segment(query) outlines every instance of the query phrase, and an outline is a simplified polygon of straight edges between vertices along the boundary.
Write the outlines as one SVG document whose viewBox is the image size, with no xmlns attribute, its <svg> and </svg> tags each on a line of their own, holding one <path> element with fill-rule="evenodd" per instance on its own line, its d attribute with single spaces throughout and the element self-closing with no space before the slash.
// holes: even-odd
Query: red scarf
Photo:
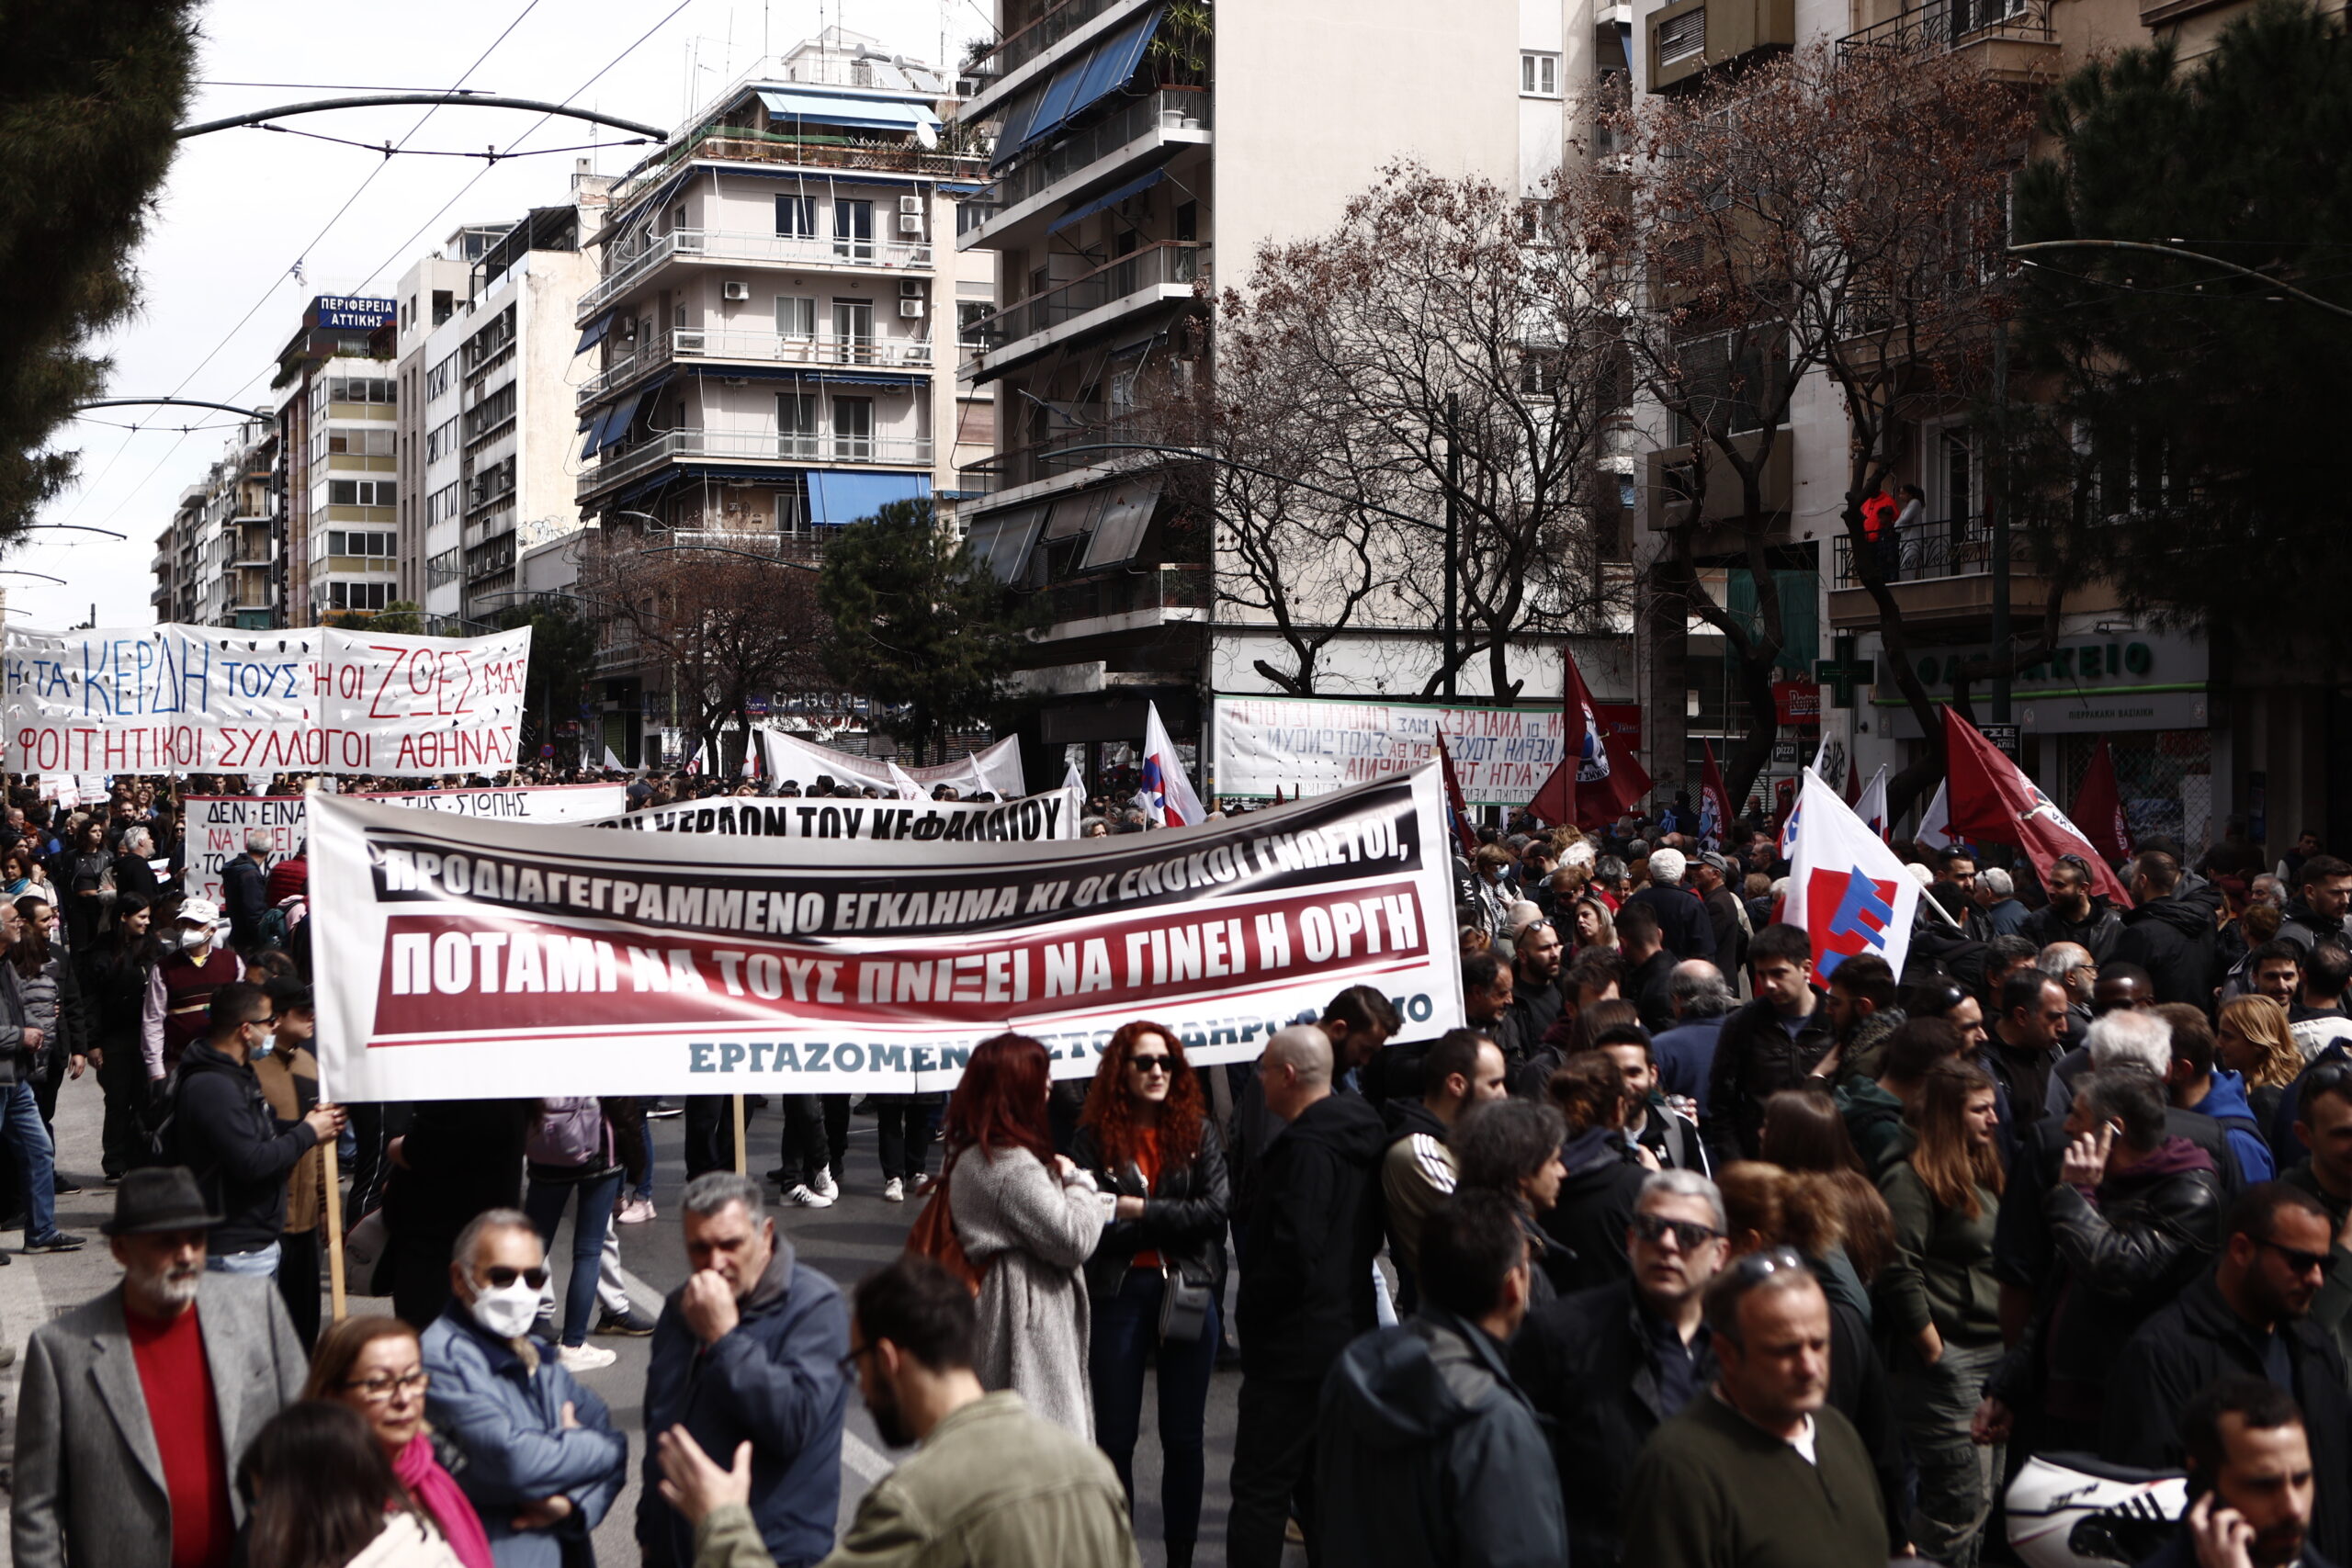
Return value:
<svg viewBox="0 0 2352 1568">
<path fill-rule="evenodd" d="M 455 1556 L 467 1568 L 492 1568 L 492 1551 L 475 1510 L 452 1477 L 437 1461 L 428 1435 L 420 1431 L 392 1459 L 396 1476 L 438 1526 Z"/>
</svg>

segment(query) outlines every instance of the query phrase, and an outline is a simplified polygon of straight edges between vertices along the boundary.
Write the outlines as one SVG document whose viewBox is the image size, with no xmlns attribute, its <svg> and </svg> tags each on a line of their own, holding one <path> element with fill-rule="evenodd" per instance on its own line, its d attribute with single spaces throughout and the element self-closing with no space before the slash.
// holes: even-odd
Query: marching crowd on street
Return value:
<svg viewBox="0 0 2352 1568">
<path fill-rule="evenodd" d="M 64 1082 L 96 1076 L 119 1285 L 31 1330 L 17 1409 L 11 1529 L 21 1568 L 582 1568 L 636 1465 L 635 1546 L 647 1568 L 1135 1564 L 1136 1453 L 1153 1409 L 1168 1562 L 1388 1567 L 1872 1568 L 1897 1556 L 1964 1568 L 2015 1560 L 2012 1481 L 2038 1465 L 2088 1480 L 2186 1473 L 2188 1509 L 2118 1511 L 2026 1562 L 2321 1568 L 2352 1559 L 2352 867 L 2307 837 L 2274 865 L 2236 829 L 2200 858 L 2150 841 L 2120 868 L 2132 907 L 2110 908 L 2085 862 L 2031 867 L 1905 852 L 1926 892 L 1902 973 L 1864 953 L 1816 973 L 1811 936 L 1771 919 L 1787 866 L 1760 823 L 1703 845 L 1690 801 L 1609 829 L 1493 831 L 1457 865 L 1464 1015 L 1405 1030 L 1391 998 L 1360 986 L 1264 1035 L 1255 1062 L 1204 1066 L 1179 1030 L 1139 1018 L 1110 1034 L 1089 1077 L 1053 1079 L 1046 1048 L 1017 1033 L 984 1042 L 949 1094 L 875 1096 L 881 1169 L 846 1169 L 849 1096 L 788 1095 L 775 1201 L 821 1209 L 854 1181 L 910 1207 L 905 1253 L 859 1281 L 835 1281 L 801 1262 L 714 1098 L 684 1104 L 687 1180 L 673 1212 L 691 1270 L 650 1317 L 616 1286 L 620 1226 L 656 1223 L 647 1121 L 673 1109 L 619 1097 L 337 1106 L 319 1102 L 305 864 L 256 837 L 212 901 L 182 895 L 187 861 L 168 783 L 126 780 L 85 810 L 17 796 L 0 843 L 0 1215 L 36 1257 L 90 1245 L 57 1228 L 51 1121 Z M 853 1389 L 899 1460 L 839 1530 L 844 1424 Z M 641 1431 L 621 1430 L 594 1386 L 612 1334 L 650 1337 Z M 1209 1393 L 1238 1365 L 1228 1517 L 1204 1529 Z M 337 1199 L 360 1292 L 392 1308 L 322 1323 L 319 1276 Z M 1115 794 L 1091 802 L 1090 832 L 1139 829 Z M 630 803 L 737 786 L 641 779 Z"/>
</svg>

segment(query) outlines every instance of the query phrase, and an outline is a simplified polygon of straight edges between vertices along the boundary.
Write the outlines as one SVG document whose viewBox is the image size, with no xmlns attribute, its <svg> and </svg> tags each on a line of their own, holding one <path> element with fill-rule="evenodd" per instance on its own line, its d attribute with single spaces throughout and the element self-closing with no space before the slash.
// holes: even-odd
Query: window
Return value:
<svg viewBox="0 0 2352 1568">
<path fill-rule="evenodd" d="M 458 355 L 453 353 L 427 370 L 424 382 L 424 395 L 428 401 L 447 395 L 450 389 Z M 447 295 L 436 294 L 436 299 L 444 299 Z"/>
<path fill-rule="evenodd" d="M 1138 369 L 1132 368 L 1114 372 L 1107 380 L 1106 411 L 1113 423 L 1121 422 L 1132 417 L 1135 411 L 1136 383 L 1140 373 Z"/>
<path fill-rule="evenodd" d="M 778 455 L 783 457 L 814 459 L 818 455 L 819 420 L 816 394 L 802 392 L 789 392 L 777 395 L 779 445 Z"/>
<path fill-rule="evenodd" d="M 871 461 L 874 457 L 874 402 L 872 399 L 835 397 L 832 400 L 833 456 L 836 460 Z"/>
<path fill-rule="evenodd" d="M 434 290 L 432 294 L 432 324 L 437 326 L 446 322 L 454 312 L 454 296 L 451 290 Z"/>
<path fill-rule="evenodd" d="M 983 324 L 993 312 L 992 304 L 978 301 L 958 302 L 957 312 L 957 341 L 960 347 L 974 349 L 983 349 L 989 346 L 989 333 Z"/>
<path fill-rule="evenodd" d="M 389 559 L 393 556 L 395 536 L 392 533 L 333 530 L 328 533 L 328 555 L 334 557 L 365 557 Z"/>
<path fill-rule="evenodd" d="M 426 446 L 426 462 L 433 463 L 455 456 L 458 449 L 460 423 L 458 419 L 453 418 L 428 432 Z"/>
<path fill-rule="evenodd" d="M 330 609 L 372 612 L 384 610 L 390 599 L 393 585 L 380 581 L 350 582 L 335 581 L 328 583 L 328 602 Z"/>
<path fill-rule="evenodd" d="M 780 236 L 802 239 L 817 238 L 815 198 L 808 196 L 787 195 L 775 197 L 775 232 Z"/>
<path fill-rule="evenodd" d="M 833 252 L 837 259 L 871 260 L 874 256 L 874 205 L 873 201 L 841 198 L 834 202 Z"/>
<path fill-rule="evenodd" d="M 393 456 L 396 432 L 389 427 L 331 427 L 325 434 L 325 449 L 329 454 L 362 456 Z"/>
<path fill-rule="evenodd" d="M 788 536 L 799 536 L 808 532 L 811 524 L 807 476 L 799 472 L 786 476 L 784 484 L 775 491 L 776 526 L 780 533 Z"/>
<path fill-rule="evenodd" d="M 396 504 L 395 482 L 389 479 L 368 480 L 336 479 L 328 483 L 329 505 L 392 506 Z"/>
<path fill-rule="evenodd" d="M 514 416 L 516 402 L 516 383 L 510 382 L 463 414 L 465 436 L 469 442 L 512 421 Z"/>
<path fill-rule="evenodd" d="M 462 509 L 463 482 L 454 482 L 434 492 L 427 498 L 426 512 L 427 525 L 456 519 Z"/>
<path fill-rule="evenodd" d="M 1546 97 L 1559 96 L 1558 72 L 1560 57 L 1555 53 L 1522 51 L 1521 95 Z"/>
<path fill-rule="evenodd" d="M 775 299 L 776 331 L 780 336 L 787 339 L 808 340 L 816 335 L 816 299 L 809 297 L 777 296 Z"/>
<path fill-rule="evenodd" d="M 872 363 L 874 359 L 874 308 L 871 301 L 836 299 L 833 302 L 833 332 L 843 363 Z"/>
<path fill-rule="evenodd" d="M 396 383 L 390 378 L 334 377 L 327 379 L 327 401 L 334 402 L 392 404 L 396 401 Z"/>
<path fill-rule="evenodd" d="M 1702 6 L 1657 25 L 1655 36 L 1657 63 L 1663 66 L 1704 55 L 1706 47 L 1705 9 Z"/>
<path fill-rule="evenodd" d="M 458 580 L 460 552 L 453 548 L 431 557 L 426 563 L 428 586 L 436 588 L 454 583 Z"/>
<path fill-rule="evenodd" d="M 515 457 L 511 457 L 480 470 L 472 479 L 468 497 L 468 507 L 477 507 L 512 492 L 515 486 Z"/>
</svg>

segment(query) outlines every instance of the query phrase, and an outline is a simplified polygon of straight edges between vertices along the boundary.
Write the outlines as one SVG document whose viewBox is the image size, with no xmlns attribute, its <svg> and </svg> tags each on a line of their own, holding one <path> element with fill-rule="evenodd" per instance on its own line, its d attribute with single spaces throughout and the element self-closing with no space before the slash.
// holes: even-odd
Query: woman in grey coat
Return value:
<svg viewBox="0 0 2352 1568">
<path fill-rule="evenodd" d="M 1090 1305 L 1081 1268 L 1096 1247 L 1110 1208 L 1089 1175 L 1053 1150 L 1047 1116 L 1048 1054 L 1035 1039 L 1007 1033 L 977 1046 L 946 1110 L 947 1201 L 957 1240 L 980 1278 L 974 1369 L 985 1388 L 1018 1392 L 1035 1413 L 1091 1440 L 1093 1435 L 1089 1377 Z"/>
</svg>

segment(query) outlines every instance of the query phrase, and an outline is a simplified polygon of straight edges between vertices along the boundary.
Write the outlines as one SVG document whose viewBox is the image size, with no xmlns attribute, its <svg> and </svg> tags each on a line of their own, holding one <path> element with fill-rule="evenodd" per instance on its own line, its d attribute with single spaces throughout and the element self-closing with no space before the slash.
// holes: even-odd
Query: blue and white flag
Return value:
<svg viewBox="0 0 2352 1568">
<path fill-rule="evenodd" d="M 1156 828 L 1194 825 L 1205 820 L 1206 814 L 1191 784 L 1182 760 L 1153 704 L 1148 705 L 1142 771 L 1142 784 L 1136 800 Z"/>
</svg>

